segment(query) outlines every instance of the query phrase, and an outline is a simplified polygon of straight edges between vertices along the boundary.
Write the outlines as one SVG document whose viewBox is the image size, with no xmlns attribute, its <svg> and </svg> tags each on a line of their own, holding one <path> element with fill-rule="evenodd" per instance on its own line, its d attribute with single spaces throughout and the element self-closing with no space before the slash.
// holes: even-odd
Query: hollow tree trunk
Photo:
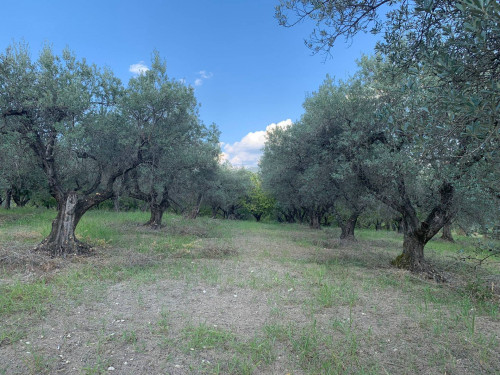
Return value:
<svg viewBox="0 0 500 375">
<path fill-rule="evenodd" d="M 341 232 L 340 239 L 354 241 L 355 239 L 354 233 L 357 220 L 359 216 L 360 215 L 356 212 L 355 212 L 346 220 L 341 223 Z"/>
<path fill-rule="evenodd" d="M 58 212 L 57 217 L 53 220 L 51 234 L 40 243 L 36 249 L 49 252 L 53 256 L 58 256 L 70 254 L 80 254 L 88 252 L 90 246 L 78 240 L 75 235 L 75 229 L 84 212 L 82 208 L 78 206 L 78 199 L 77 194 L 72 192 L 67 194 L 58 204 Z"/>
<path fill-rule="evenodd" d="M 443 226 L 441 239 L 451 242 L 454 242 L 451 231 L 451 223 L 447 223 Z"/>
<path fill-rule="evenodd" d="M 11 207 L 12 189 L 7 189 L 6 192 L 6 197 L 3 203 L 5 209 L 10 209 Z"/>
</svg>

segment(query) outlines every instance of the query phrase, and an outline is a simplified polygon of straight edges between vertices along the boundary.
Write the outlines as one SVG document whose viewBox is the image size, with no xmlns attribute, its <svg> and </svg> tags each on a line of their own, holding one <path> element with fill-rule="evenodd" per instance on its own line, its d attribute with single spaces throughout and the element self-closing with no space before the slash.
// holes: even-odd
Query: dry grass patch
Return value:
<svg viewBox="0 0 500 375">
<path fill-rule="evenodd" d="M 238 254 L 237 249 L 225 240 L 219 239 L 205 239 L 201 240 L 199 239 L 183 245 L 182 248 L 172 254 L 172 257 L 177 258 L 190 258 L 195 259 L 199 258 L 214 259 L 219 259 L 234 256 Z"/>
</svg>

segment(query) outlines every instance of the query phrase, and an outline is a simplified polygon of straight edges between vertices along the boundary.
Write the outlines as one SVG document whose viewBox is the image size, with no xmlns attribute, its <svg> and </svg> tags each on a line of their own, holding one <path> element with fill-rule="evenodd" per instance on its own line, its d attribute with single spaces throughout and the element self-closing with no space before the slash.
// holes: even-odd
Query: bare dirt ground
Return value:
<svg viewBox="0 0 500 375">
<path fill-rule="evenodd" d="M 500 373 L 500 321 L 498 313 L 487 314 L 468 302 L 449 285 L 439 285 L 389 267 L 389 261 L 395 253 L 386 249 L 385 242 L 361 241 L 353 244 L 341 243 L 330 234 L 297 227 L 293 230 L 265 226 L 247 231 L 239 227 L 233 228 L 222 252 L 218 253 L 213 239 L 200 237 L 176 255 L 161 257 L 153 253 L 137 254 L 131 246 L 97 248 L 95 256 L 78 259 L 36 259 L 19 274 L 23 283 L 42 279 L 64 293 L 49 301 L 42 313 L 12 314 L 2 324 L 5 329 L 15 327 L 25 333 L 15 342 L 0 342 L 0 374 L 320 374 L 489 374 Z M 27 254 L 28 246 L 20 247 L 16 256 L 9 257 L 11 265 Z M 14 276 L 0 277 L 0 283 L 11 283 Z M 72 286 L 62 286 L 64 279 Z"/>
</svg>

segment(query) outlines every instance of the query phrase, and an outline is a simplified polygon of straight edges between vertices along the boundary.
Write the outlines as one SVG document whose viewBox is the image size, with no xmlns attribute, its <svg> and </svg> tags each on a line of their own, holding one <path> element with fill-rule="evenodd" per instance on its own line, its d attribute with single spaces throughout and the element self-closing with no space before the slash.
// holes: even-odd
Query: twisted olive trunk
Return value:
<svg viewBox="0 0 500 375">
<path fill-rule="evenodd" d="M 341 223 L 341 232 L 340 239 L 353 241 L 355 240 L 354 231 L 355 233 L 355 228 L 359 215 L 358 211 L 351 214 L 351 215 L 348 219 Z"/>
<path fill-rule="evenodd" d="M 69 254 L 79 254 L 88 252 L 90 246 L 79 241 L 75 235 L 75 229 L 78 223 L 85 211 L 79 201 L 76 193 L 72 192 L 66 195 L 58 204 L 58 213 L 52 224 L 51 234 L 38 245 L 37 250 L 43 250 L 48 252 L 53 256 L 59 256 Z"/>
</svg>

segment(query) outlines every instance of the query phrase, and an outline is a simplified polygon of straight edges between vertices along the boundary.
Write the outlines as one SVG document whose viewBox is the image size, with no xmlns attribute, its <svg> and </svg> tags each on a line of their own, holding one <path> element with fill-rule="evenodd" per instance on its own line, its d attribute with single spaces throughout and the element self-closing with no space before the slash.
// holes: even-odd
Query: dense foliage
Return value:
<svg viewBox="0 0 500 375">
<path fill-rule="evenodd" d="M 291 145 L 308 136 L 298 134 L 304 131 L 311 136 L 317 129 L 324 129 L 323 144 L 308 142 L 296 148 L 296 154 L 304 154 L 304 147 L 310 146 L 319 157 L 333 157 L 333 164 L 322 173 L 311 175 L 319 167 L 307 162 L 299 165 L 310 170 L 307 185 L 295 179 L 297 192 L 305 186 L 329 186 L 340 177 L 350 179 L 400 216 L 405 236 L 402 255 L 394 261 L 397 266 L 435 274 L 424 260 L 423 246 L 445 226 L 464 216 L 482 218 L 475 223 L 491 224 L 498 219 L 499 153 L 500 83 L 500 4 L 493 0 L 466 0 L 455 2 L 445 0 L 397 1 L 332 1 L 294 0 L 280 2 L 276 15 L 282 25 L 291 26 L 303 20 L 312 20 L 316 26 L 306 44 L 316 52 L 329 52 L 339 36 L 350 38 L 360 31 L 385 32 L 383 40 L 378 44 L 376 58 L 361 60 L 359 72 L 348 82 L 332 83 L 329 79 L 312 98 L 320 104 L 322 95 L 332 102 L 324 108 L 343 108 L 338 112 L 329 113 L 311 105 L 311 98 L 305 102 L 306 113 L 301 121 L 281 136 Z M 263 163 L 264 172 L 279 158 L 272 150 L 280 142 L 275 134 L 269 138 Z M 305 130 L 309 118 L 315 118 L 316 128 Z M 278 173 L 274 171 L 264 178 L 269 180 Z M 331 132 L 332 123 L 338 124 L 336 132 Z M 323 161 L 319 164 L 323 167 L 329 163 Z M 314 193 L 315 200 L 322 195 Z"/>
<path fill-rule="evenodd" d="M 53 223 L 51 233 L 38 247 L 55 255 L 85 252 L 89 247 L 74 236 L 75 227 L 85 212 L 116 195 L 117 184 L 124 188 L 130 187 L 130 195 L 144 200 L 149 204 L 156 221 L 152 224 L 160 225 L 161 215 L 166 206 L 171 185 L 183 183 L 195 187 L 194 176 L 215 168 L 218 155 L 218 133 L 214 126 L 208 130 L 198 119 L 193 89 L 166 77 L 165 63 L 155 53 L 153 57 L 152 69 L 131 80 L 127 88 L 109 71 L 87 64 L 85 60 L 78 60 L 68 49 L 60 56 L 55 55 L 49 47 L 44 48 L 38 60 L 33 61 L 25 45 L 11 45 L 0 57 L 0 110 L 2 139 L 0 153 L 3 162 L 0 182 L 7 194 L 6 199 L 20 195 L 25 189 L 40 190 L 47 186 L 50 193 L 57 203 L 58 214 Z M 31 181 L 25 175 L 36 178 L 36 187 L 26 185 Z M 45 176 L 46 185 L 42 181 L 41 175 Z M 162 206 L 158 213 L 157 206 Z"/>
</svg>

